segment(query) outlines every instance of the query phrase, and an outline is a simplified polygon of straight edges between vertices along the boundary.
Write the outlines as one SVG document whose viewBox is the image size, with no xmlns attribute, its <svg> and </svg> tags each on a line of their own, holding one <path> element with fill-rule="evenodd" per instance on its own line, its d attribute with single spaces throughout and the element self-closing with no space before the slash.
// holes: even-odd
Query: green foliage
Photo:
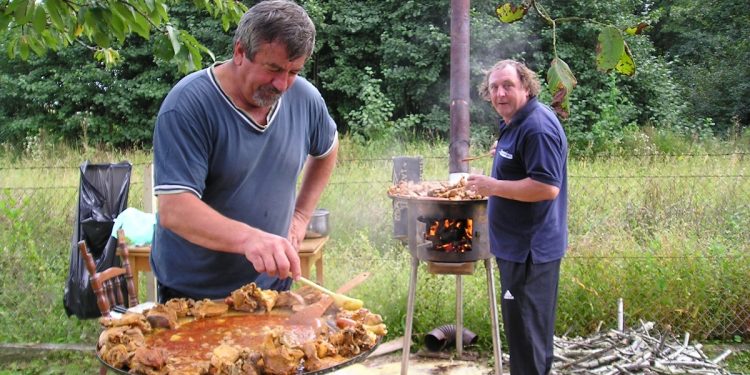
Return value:
<svg viewBox="0 0 750 375">
<path fill-rule="evenodd" d="M 705 139 L 712 134 L 740 139 L 747 129 L 748 67 L 747 19 L 742 17 L 742 1 L 730 1 L 714 8 L 694 0 L 642 3 L 626 0 L 584 1 L 547 3 L 544 11 L 558 20 L 554 34 L 543 17 L 524 17 L 523 21 L 505 25 L 497 19 L 497 2 L 476 2 L 471 10 L 471 103 L 470 107 L 472 147 L 485 149 L 495 136 L 498 117 L 492 107 L 477 96 L 476 88 L 485 70 L 501 58 L 521 59 L 547 81 L 540 99 L 547 104 L 568 106 L 572 115 L 565 123 L 566 131 L 573 135 L 583 153 L 605 152 L 636 147 L 635 152 L 648 152 L 648 144 L 664 139 L 661 134 L 675 133 L 676 139 Z M 200 2 L 198 7 L 178 1 L 169 7 L 169 22 L 151 30 L 149 42 L 137 35 L 120 40 L 114 33 L 110 39 L 123 63 L 112 69 L 90 59 L 91 51 L 77 42 L 38 58 L 30 46 L 28 60 L 0 58 L 0 85 L 11 89 L 0 91 L 0 142 L 21 149 L 27 137 L 39 137 L 45 142 L 76 142 L 92 146 L 108 144 L 120 147 L 150 147 L 153 122 L 161 99 L 182 74 L 174 70 L 175 59 L 197 60 L 198 56 L 180 45 L 186 31 L 221 60 L 231 51 L 231 22 L 205 16 L 204 5 L 220 12 L 222 2 Z M 448 139 L 450 122 L 449 2 L 305 0 L 301 2 L 316 23 L 318 34 L 316 49 L 303 74 L 321 89 L 341 133 L 366 140 L 408 137 L 430 140 Z M 630 54 L 637 67 L 637 75 L 612 77 L 597 70 L 595 45 L 604 25 L 611 25 L 612 39 L 623 33 L 624 55 Z M 555 58 L 565 62 L 574 73 L 578 86 L 562 85 L 566 95 L 559 95 L 561 72 L 550 75 L 548 67 Z M 35 8 L 24 29 L 32 34 L 36 12 L 63 3 L 56 1 L 39 3 L 27 2 L 24 11 Z M 0 34 L 0 48 L 7 50 L 18 28 Z M 0 25 L 15 22 L 15 12 L 0 11 Z M 654 129 L 655 138 L 647 139 L 636 129 Z M 622 99 L 611 99 L 613 79 Z M 569 15 L 598 22 L 569 22 Z M 101 49 L 103 59 L 116 51 Z M 91 19 L 89 25 L 100 27 L 102 22 Z M 203 58 L 203 67 L 213 58 Z M 385 117 L 390 123 L 374 121 Z M 602 140 L 610 134 L 616 139 Z"/>
<path fill-rule="evenodd" d="M 750 84 L 747 79 L 750 75 L 750 66 L 747 62 L 750 58 L 750 20 L 747 16 L 747 2 L 742 0 L 723 1 L 715 6 L 708 6 L 706 2 L 695 0 L 677 0 L 675 1 L 656 1 L 653 5 L 661 10 L 661 17 L 651 33 L 658 53 L 665 56 L 672 65 L 673 74 L 678 84 L 679 95 L 688 107 L 688 118 L 714 118 L 716 134 L 725 134 L 732 129 L 735 116 L 744 128 L 750 123 Z"/>
<path fill-rule="evenodd" d="M 352 139 L 360 142 L 386 139 L 403 133 L 419 124 L 420 117 L 416 115 L 410 115 L 395 121 L 391 120 L 394 105 L 380 90 L 381 79 L 374 78 L 372 68 L 365 67 L 366 78 L 361 81 L 361 87 L 357 97 L 362 101 L 363 106 L 350 112 L 345 118 L 349 122 Z"/>
<path fill-rule="evenodd" d="M 87 57 L 89 49 L 75 45 L 47 55 L 43 58 L 31 57 L 25 63 L 0 55 L 0 82 L 15 89 L 0 91 L 0 142 L 20 146 L 28 136 L 41 136 L 53 144 L 59 141 L 87 146 L 110 145 L 120 147 L 150 147 L 153 126 L 161 101 L 180 76 L 168 60 L 156 58 L 152 55 L 153 43 L 160 43 L 158 38 L 152 43 L 133 37 L 120 52 L 124 63 L 112 69 L 107 69 Z M 172 7 L 173 21 L 186 25 L 212 49 L 227 53 L 231 38 L 222 32 L 217 20 L 200 17 L 200 13 L 185 6 Z"/>
<path fill-rule="evenodd" d="M 102 2 L 98 1 L 70 2 L 59 0 L 49 0 L 42 2 L 23 0 L 12 0 L 2 3 L 0 10 L 0 37 L 4 39 L 7 52 L 11 58 L 18 56 L 27 61 L 31 52 L 43 57 L 49 50 L 59 51 L 76 43 L 89 44 L 97 61 L 103 61 L 107 67 L 113 68 L 120 58 L 119 50 L 131 35 L 136 35 L 146 40 L 152 39 L 152 32 L 156 32 L 158 38 L 168 38 L 171 43 L 155 43 L 155 54 L 174 61 L 181 72 L 185 73 L 202 68 L 202 54 L 208 54 L 213 59 L 213 53 L 188 33 L 175 28 L 170 18 L 171 4 L 163 0 L 141 1 L 130 1 L 122 0 Z M 206 11 L 213 17 L 219 19 L 224 31 L 239 20 L 247 8 L 243 3 L 232 0 L 196 0 L 193 6 Z"/>
</svg>

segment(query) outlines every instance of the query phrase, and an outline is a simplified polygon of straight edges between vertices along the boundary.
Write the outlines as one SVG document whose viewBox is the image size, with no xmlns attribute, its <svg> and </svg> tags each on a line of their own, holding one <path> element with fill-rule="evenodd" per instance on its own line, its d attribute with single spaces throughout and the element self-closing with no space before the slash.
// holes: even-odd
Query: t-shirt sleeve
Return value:
<svg viewBox="0 0 750 375">
<path fill-rule="evenodd" d="M 187 118 L 182 114 L 171 109 L 158 115 L 154 132 L 154 166 L 155 170 L 154 183 L 154 191 L 156 195 L 180 191 L 190 191 L 201 197 L 205 188 L 209 150 L 209 145 L 205 131 L 199 122 Z"/>
<path fill-rule="evenodd" d="M 563 179 L 565 159 L 567 155 L 563 155 L 564 150 L 559 137 L 549 132 L 535 132 L 526 136 L 524 146 L 525 150 L 524 155 L 527 173 L 531 179 L 553 186 L 560 187 L 562 183 Z"/>
<path fill-rule="evenodd" d="M 338 141 L 338 137 L 337 128 L 335 122 L 329 113 L 325 103 L 321 95 L 317 91 L 312 103 L 313 111 L 311 124 L 310 155 L 317 158 L 321 158 L 327 156 L 334 148 Z"/>
</svg>

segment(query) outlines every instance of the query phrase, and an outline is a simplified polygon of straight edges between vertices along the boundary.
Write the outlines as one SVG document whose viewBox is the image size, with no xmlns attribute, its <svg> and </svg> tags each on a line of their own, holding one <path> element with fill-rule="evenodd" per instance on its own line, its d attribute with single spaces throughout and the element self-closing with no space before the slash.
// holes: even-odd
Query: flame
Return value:
<svg viewBox="0 0 750 375">
<path fill-rule="evenodd" d="M 433 220 L 425 232 L 424 239 L 433 243 L 433 250 L 447 252 L 462 252 L 471 251 L 472 247 L 473 229 L 473 219 L 455 219 L 445 218 L 441 220 Z"/>
</svg>

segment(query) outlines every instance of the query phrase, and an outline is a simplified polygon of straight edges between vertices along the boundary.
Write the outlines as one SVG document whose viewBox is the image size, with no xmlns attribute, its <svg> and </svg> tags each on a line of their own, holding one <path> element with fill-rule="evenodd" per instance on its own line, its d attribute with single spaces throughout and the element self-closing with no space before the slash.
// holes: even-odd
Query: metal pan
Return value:
<svg viewBox="0 0 750 375">
<path fill-rule="evenodd" d="M 382 337 L 379 337 L 375 345 L 369 350 L 361 352 L 357 355 L 347 360 L 330 367 L 311 372 L 306 372 L 301 369 L 296 375 L 318 375 L 327 374 L 352 365 L 364 361 L 372 352 L 376 350 L 382 341 Z M 131 375 L 127 370 L 114 367 L 102 359 L 97 351 L 96 357 L 99 361 L 111 371 L 114 373 L 124 375 Z"/>
</svg>

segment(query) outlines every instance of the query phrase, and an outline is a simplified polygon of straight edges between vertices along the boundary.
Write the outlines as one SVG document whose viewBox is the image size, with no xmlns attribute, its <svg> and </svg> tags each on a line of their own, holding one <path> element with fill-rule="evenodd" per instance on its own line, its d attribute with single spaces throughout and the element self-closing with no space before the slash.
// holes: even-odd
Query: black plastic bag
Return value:
<svg viewBox="0 0 750 375">
<path fill-rule="evenodd" d="M 85 266 L 84 260 L 78 251 L 78 242 L 84 240 L 95 261 L 97 272 L 120 264 L 119 258 L 116 254 L 117 240 L 111 236 L 114 220 L 127 206 L 132 166 L 128 161 L 115 164 L 91 164 L 87 161 L 80 166 L 80 179 L 78 201 L 76 211 L 76 221 L 73 225 L 69 271 L 63 298 L 64 307 L 68 316 L 75 315 L 80 319 L 96 318 L 101 316 L 89 279 L 90 276 Z"/>
</svg>

